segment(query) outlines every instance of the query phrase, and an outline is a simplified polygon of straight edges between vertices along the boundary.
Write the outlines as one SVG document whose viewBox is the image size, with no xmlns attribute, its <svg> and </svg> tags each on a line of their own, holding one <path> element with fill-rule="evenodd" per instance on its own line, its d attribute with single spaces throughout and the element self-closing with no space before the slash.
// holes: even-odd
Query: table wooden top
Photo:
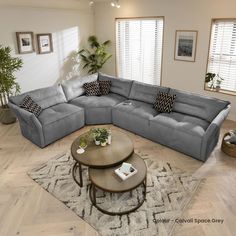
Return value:
<svg viewBox="0 0 236 236">
<path fill-rule="evenodd" d="M 97 187 L 103 190 L 110 192 L 123 192 L 130 191 L 134 189 L 140 185 L 146 178 L 147 170 L 146 165 L 143 159 L 138 155 L 134 153 L 130 156 L 130 157 L 126 162 L 131 164 L 136 168 L 138 172 L 136 174 L 125 180 L 120 179 L 120 177 L 116 175 L 115 170 L 116 169 L 120 167 L 120 165 L 117 166 L 104 169 L 99 169 L 89 168 L 89 177 L 92 183 Z"/>
<path fill-rule="evenodd" d="M 80 136 L 72 143 L 71 150 L 72 157 L 78 162 L 84 165 L 89 167 L 100 168 L 104 168 L 116 165 L 123 162 L 124 161 L 133 153 L 134 149 L 133 143 L 131 139 L 125 133 L 113 130 L 112 131 L 112 140 L 111 144 L 104 147 L 100 146 L 96 146 L 94 142 L 92 142 L 88 145 L 83 154 L 79 154 L 76 152 L 79 147 L 79 140 L 81 136 Z"/>
</svg>

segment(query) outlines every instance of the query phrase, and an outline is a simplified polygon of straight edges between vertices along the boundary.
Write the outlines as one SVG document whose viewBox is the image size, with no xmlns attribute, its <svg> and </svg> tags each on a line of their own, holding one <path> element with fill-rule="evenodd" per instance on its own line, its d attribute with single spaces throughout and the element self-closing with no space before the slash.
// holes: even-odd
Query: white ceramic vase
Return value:
<svg viewBox="0 0 236 236">
<path fill-rule="evenodd" d="M 99 141 L 95 140 L 95 145 L 98 145 L 96 146 L 100 145 L 100 141 L 98 140 Z"/>
</svg>

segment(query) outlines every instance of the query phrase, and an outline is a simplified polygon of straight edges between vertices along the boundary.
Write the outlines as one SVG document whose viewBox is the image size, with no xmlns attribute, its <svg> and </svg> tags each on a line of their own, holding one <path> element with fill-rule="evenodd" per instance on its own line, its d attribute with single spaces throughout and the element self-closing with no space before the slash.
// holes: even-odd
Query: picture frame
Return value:
<svg viewBox="0 0 236 236">
<path fill-rule="evenodd" d="M 198 31 L 194 30 L 176 30 L 175 35 L 175 46 L 174 59 L 177 60 L 191 62 L 195 62 L 196 57 L 196 53 L 197 41 Z"/>
<path fill-rule="evenodd" d="M 18 49 L 18 53 L 21 54 L 25 54 L 34 52 L 35 50 L 33 36 L 33 32 L 16 32 L 16 36 Z"/>
<path fill-rule="evenodd" d="M 45 54 L 53 52 L 53 48 L 52 35 L 51 33 L 46 33 L 42 34 L 37 34 L 37 39 L 38 53 L 41 54 Z"/>
</svg>

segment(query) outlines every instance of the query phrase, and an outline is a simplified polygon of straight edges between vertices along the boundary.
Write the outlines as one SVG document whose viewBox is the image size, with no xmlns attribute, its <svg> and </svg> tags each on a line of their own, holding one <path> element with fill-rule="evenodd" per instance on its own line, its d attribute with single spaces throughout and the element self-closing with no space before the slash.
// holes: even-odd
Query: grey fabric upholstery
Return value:
<svg viewBox="0 0 236 236">
<path fill-rule="evenodd" d="M 131 90 L 129 97 L 129 99 L 141 101 L 152 104 L 156 101 L 157 95 L 160 92 L 168 93 L 169 92 L 169 88 L 160 86 L 151 85 L 135 81 L 134 81 L 132 85 Z"/>
<path fill-rule="evenodd" d="M 220 111 L 226 108 L 229 103 L 229 102 L 209 97 L 207 97 L 195 94 L 173 89 L 170 89 L 170 94 L 176 94 L 176 98 L 173 110 L 174 111 L 194 116 L 198 117 L 207 121 L 210 122 L 215 118 Z"/>
<path fill-rule="evenodd" d="M 121 102 L 125 100 L 125 98 L 124 97 L 117 94 L 111 93 L 107 94 L 109 95 L 99 96 L 81 96 L 69 102 L 72 104 L 85 108 L 85 118 L 86 124 L 99 124 L 112 123 L 112 118 L 111 113 L 112 107 Z"/>
<path fill-rule="evenodd" d="M 220 130 L 221 125 L 228 115 L 230 110 L 230 105 L 228 105 L 227 108 L 221 111 L 210 124 L 203 137 L 201 151 L 200 160 L 205 161 L 212 151 L 216 145 L 218 141 Z"/>
<path fill-rule="evenodd" d="M 75 77 L 70 79 L 71 80 L 67 80 L 62 83 L 62 87 L 64 91 L 66 97 L 68 101 L 69 101 L 75 98 L 84 94 L 85 92 L 85 88 L 84 90 L 83 86 L 85 83 L 89 83 L 97 80 L 98 76 L 98 74 L 96 73 L 91 75 L 85 76 L 81 78 L 78 76 Z"/>
<path fill-rule="evenodd" d="M 40 147 L 44 147 L 58 139 L 80 128 L 85 124 L 101 124 L 112 123 L 122 128 L 126 129 L 191 156 L 199 160 L 205 161 L 212 151 L 217 143 L 222 122 L 226 119 L 230 109 L 229 102 L 172 89 L 140 83 L 99 74 L 99 80 L 111 80 L 111 93 L 104 96 L 83 96 L 84 93 L 83 84 L 89 82 L 97 80 L 97 75 L 88 76 L 81 79 L 75 78 L 69 81 L 63 82 L 63 91 L 61 86 L 54 86 L 42 89 L 35 90 L 21 95 L 10 98 L 9 105 L 18 118 L 23 136 L 27 138 Z M 158 92 L 168 92 L 168 89 L 170 94 L 176 94 L 176 99 L 172 113 L 159 113 L 152 107 Z M 26 95 L 30 95 L 34 101 L 38 103 L 44 109 L 37 119 L 34 115 L 19 107 L 19 105 Z M 123 103 L 129 97 L 130 105 Z"/>
<path fill-rule="evenodd" d="M 129 97 L 130 92 L 133 81 L 131 80 L 125 79 L 114 77 L 100 73 L 99 72 L 98 79 L 103 81 L 105 80 L 109 80 L 111 81 L 111 85 L 110 92 L 118 94 L 127 98 Z"/>
<path fill-rule="evenodd" d="M 61 85 L 55 85 L 53 86 L 39 89 L 24 93 L 20 95 L 12 97 L 10 97 L 10 102 L 11 102 L 19 106 L 22 101 L 26 95 L 28 95 L 43 109 L 45 109 L 51 106 L 58 104 L 67 102 L 66 98 L 62 89 Z"/>
<path fill-rule="evenodd" d="M 148 137 L 154 141 L 156 141 L 162 144 L 173 148 L 174 149 L 199 159 L 201 154 L 201 150 L 202 140 L 206 130 L 209 126 L 209 122 L 195 117 L 179 113 L 174 112 L 170 113 L 162 113 L 150 120 L 150 128 L 148 133 Z"/>
<path fill-rule="evenodd" d="M 62 138 L 62 137 L 75 131 L 84 126 L 84 109 L 73 105 L 64 103 L 65 104 L 59 104 L 46 109 L 42 111 L 38 118 L 41 124 L 42 124 L 43 132 L 45 140 L 45 145 L 47 145 L 58 139 Z"/>
<path fill-rule="evenodd" d="M 43 133 L 42 125 L 41 124 L 34 114 L 31 113 L 25 110 L 10 102 L 8 104 L 11 109 L 15 114 L 17 117 L 19 121 L 20 126 L 22 135 L 40 147 L 44 147 L 45 145 L 45 141 Z"/>
<path fill-rule="evenodd" d="M 127 130 L 129 130 L 140 135 L 145 137 L 147 134 L 149 130 L 149 120 L 154 117 L 158 114 L 156 110 L 154 109 L 152 104 L 145 103 L 140 101 L 128 100 L 133 104 L 129 105 L 124 104 L 126 103 L 121 103 L 116 106 L 112 109 L 112 116 L 113 124 L 114 124 Z"/>
</svg>

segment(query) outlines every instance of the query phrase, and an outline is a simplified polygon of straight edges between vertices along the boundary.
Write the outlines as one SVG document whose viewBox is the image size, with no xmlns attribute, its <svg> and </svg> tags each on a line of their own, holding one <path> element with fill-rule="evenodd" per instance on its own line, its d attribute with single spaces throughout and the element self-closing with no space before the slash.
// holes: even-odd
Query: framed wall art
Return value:
<svg viewBox="0 0 236 236">
<path fill-rule="evenodd" d="M 53 34 L 47 33 L 43 34 L 37 34 L 37 40 L 38 50 L 39 54 L 44 54 L 53 52 L 52 35 Z"/>
<path fill-rule="evenodd" d="M 17 44 L 18 48 L 18 52 L 21 54 L 31 53 L 34 52 L 34 45 L 33 36 L 33 32 L 16 32 Z"/>
<path fill-rule="evenodd" d="M 176 30 L 175 37 L 175 50 L 174 59 L 177 60 L 192 62 L 195 62 L 196 55 L 196 51 L 197 39 L 198 31 L 186 30 Z"/>
</svg>

